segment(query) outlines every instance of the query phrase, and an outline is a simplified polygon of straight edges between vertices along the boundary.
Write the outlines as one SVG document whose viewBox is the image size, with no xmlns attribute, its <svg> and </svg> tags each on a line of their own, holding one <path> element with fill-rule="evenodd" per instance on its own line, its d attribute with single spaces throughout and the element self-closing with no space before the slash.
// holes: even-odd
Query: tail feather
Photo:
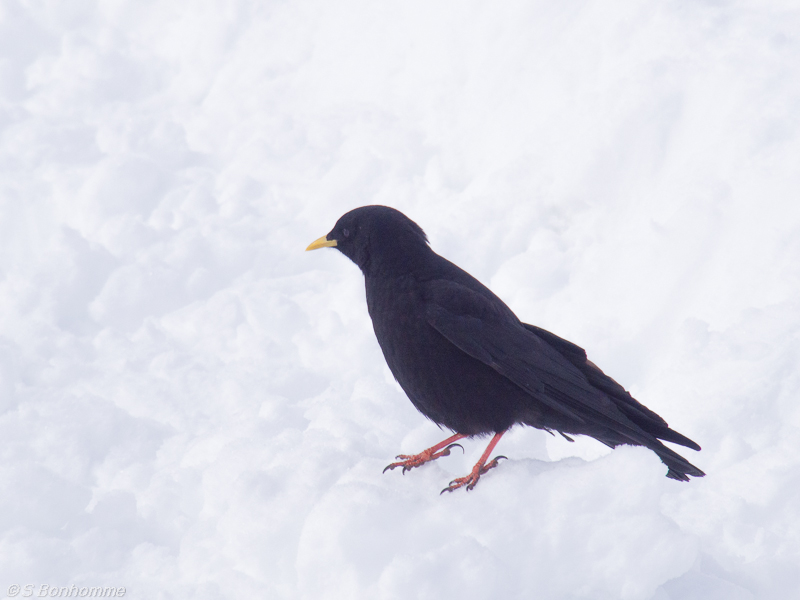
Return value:
<svg viewBox="0 0 800 600">
<path fill-rule="evenodd" d="M 674 443 L 698 451 L 702 448 L 691 439 L 671 429 L 663 418 L 637 401 L 618 383 L 606 374 L 587 358 L 585 350 L 578 346 L 543 329 L 524 323 L 526 328 L 556 349 L 560 354 L 581 371 L 591 386 L 604 394 L 628 420 L 630 427 L 619 427 L 619 423 L 603 418 L 598 414 L 584 420 L 584 424 L 565 433 L 580 433 L 591 436 L 612 448 L 621 444 L 629 444 L 645 446 L 655 452 L 668 467 L 667 477 L 682 481 L 688 481 L 690 477 L 702 477 L 706 474 L 680 455 L 663 445 L 660 440 Z"/>
<path fill-rule="evenodd" d="M 667 477 L 681 481 L 689 481 L 689 476 L 694 477 L 704 477 L 705 473 L 701 470 L 692 464 L 683 457 L 660 443 L 660 448 L 651 448 L 668 468 Z"/>
</svg>

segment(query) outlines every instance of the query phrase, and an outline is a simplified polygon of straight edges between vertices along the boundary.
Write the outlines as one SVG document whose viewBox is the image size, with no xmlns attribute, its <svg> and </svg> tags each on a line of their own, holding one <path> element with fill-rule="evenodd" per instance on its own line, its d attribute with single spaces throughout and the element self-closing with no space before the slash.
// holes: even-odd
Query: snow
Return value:
<svg viewBox="0 0 800 600">
<path fill-rule="evenodd" d="M 128 598 L 501 598 L 667 600 L 787 600 L 800 590 L 800 92 L 800 8 L 782 0 L 711 2 L 617 2 L 295 1 L 0 0 L 0 592 L 12 586 L 124 586 Z M 704 449 L 683 453 L 709 475 L 689 483 L 669 481 L 658 458 L 642 448 L 607 449 L 592 440 L 566 441 L 532 429 L 514 429 L 497 447 L 506 460 L 469 493 L 438 494 L 452 478 L 467 473 L 486 441 L 466 441 L 465 450 L 404 475 L 380 472 L 400 452 L 417 452 L 447 436 L 417 413 L 389 374 L 371 330 L 359 270 L 336 251 L 302 252 L 347 210 L 365 204 L 387 204 L 402 210 L 426 229 L 434 249 L 487 283 L 525 320 L 585 346 L 592 360 Z"/>
</svg>

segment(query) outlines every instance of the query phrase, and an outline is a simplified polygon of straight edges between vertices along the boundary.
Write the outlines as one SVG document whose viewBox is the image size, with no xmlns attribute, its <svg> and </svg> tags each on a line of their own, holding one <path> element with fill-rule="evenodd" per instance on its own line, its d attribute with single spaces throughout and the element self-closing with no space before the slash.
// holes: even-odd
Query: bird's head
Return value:
<svg viewBox="0 0 800 600">
<path fill-rule="evenodd" d="M 398 210 L 385 206 L 373 205 L 354 209 L 341 217 L 330 232 L 311 243 L 306 250 L 313 250 L 325 247 L 334 247 L 354 262 L 365 275 L 396 274 L 407 272 L 419 267 L 425 259 L 431 253 L 425 233 L 418 225 Z"/>
</svg>

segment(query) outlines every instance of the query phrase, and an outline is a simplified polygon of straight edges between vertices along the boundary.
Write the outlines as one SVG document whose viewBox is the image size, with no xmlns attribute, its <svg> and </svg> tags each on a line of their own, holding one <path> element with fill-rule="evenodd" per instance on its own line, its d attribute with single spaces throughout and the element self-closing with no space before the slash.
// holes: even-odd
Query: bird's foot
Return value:
<svg viewBox="0 0 800 600">
<path fill-rule="evenodd" d="M 466 485 L 467 491 L 471 491 L 476 485 L 481 475 L 498 465 L 500 459 L 508 459 L 504 456 L 500 455 L 485 464 L 479 461 L 473 468 L 470 474 L 464 477 L 457 478 L 450 482 L 450 484 L 440 492 L 440 495 L 446 492 L 451 492 Z"/>
<path fill-rule="evenodd" d="M 448 456 L 453 447 L 458 447 L 464 450 L 460 444 L 456 443 L 452 443 L 438 451 L 435 446 L 415 455 L 400 455 L 396 456 L 400 461 L 388 465 L 383 469 L 384 474 L 388 470 L 392 470 L 398 467 L 403 467 L 402 471 L 403 475 L 405 472 L 437 459 L 443 456 Z"/>
</svg>

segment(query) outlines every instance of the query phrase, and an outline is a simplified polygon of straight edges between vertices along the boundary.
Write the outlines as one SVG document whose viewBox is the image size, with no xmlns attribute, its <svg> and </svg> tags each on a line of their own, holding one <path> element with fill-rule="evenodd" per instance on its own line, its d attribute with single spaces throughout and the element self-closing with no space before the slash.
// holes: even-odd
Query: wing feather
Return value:
<svg viewBox="0 0 800 600">
<path fill-rule="evenodd" d="M 621 412 L 605 394 L 593 387 L 581 370 L 549 344 L 529 330 L 503 305 L 499 307 L 489 298 L 458 283 L 444 280 L 429 283 L 426 293 L 427 319 L 430 325 L 462 351 L 489 366 L 547 406 L 582 423 L 589 421 L 606 424 L 636 440 L 656 441 Z"/>
</svg>

